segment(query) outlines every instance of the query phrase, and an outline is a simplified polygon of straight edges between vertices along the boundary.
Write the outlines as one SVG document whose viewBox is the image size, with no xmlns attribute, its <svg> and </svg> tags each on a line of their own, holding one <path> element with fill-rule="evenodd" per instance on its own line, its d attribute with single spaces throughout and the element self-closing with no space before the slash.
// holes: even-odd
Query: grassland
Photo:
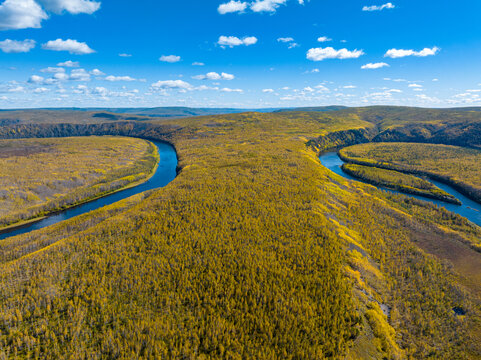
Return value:
<svg viewBox="0 0 481 360">
<path fill-rule="evenodd" d="M 157 162 L 158 157 L 154 145 L 141 139 L 106 137 L 83 138 L 0 140 L 0 226 L 7 226 L 44 215 L 88 200 L 122 188 L 126 186 L 146 179 L 151 173 Z"/>
<path fill-rule="evenodd" d="M 476 201 L 481 202 L 481 150 L 442 145 L 424 144 L 382 143 L 369 143 L 343 149 L 339 152 L 342 158 L 362 165 L 366 165 L 423 175 L 448 183 Z"/>
<path fill-rule="evenodd" d="M 138 134 L 172 141 L 179 154 L 181 173 L 165 188 L 124 201 L 40 231 L 15 237 L 0 243 L 0 349 L 7 358 L 80 358 L 291 359 L 405 359 L 476 359 L 481 357 L 479 273 L 430 245 L 444 243 L 459 246 L 474 264 L 481 264 L 481 255 L 464 245 L 463 238 L 481 237 L 480 230 L 464 224 L 456 217 L 446 217 L 442 210 L 411 202 L 407 197 L 386 195 L 366 185 L 349 182 L 322 167 L 315 152 L 306 147 L 308 140 L 334 132 L 372 127 L 354 117 L 341 118 L 330 113 L 310 114 L 297 112 L 278 114 L 239 114 L 172 121 L 171 133 L 166 133 L 165 122 L 151 124 L 159 129 L 139 127 Z M 454 313 L 453 308 L 461 308 L 467 313 L 462 318 Z M 136 131 L 129 124 L 124 131 Z"/>
<path fill-rule="evenodd" d="M 455 197 L 437 187 L 430 182 L 421 178 L 415 176 L 392 170 L 381 169 L 376 167 L 372 167 L 354 164 L 344 164 L 342 167 L 343 171 L 353 176 L 371 184 L 410 194 L 418 195 L 457 204 L 462 204 Z"/>
</svg>

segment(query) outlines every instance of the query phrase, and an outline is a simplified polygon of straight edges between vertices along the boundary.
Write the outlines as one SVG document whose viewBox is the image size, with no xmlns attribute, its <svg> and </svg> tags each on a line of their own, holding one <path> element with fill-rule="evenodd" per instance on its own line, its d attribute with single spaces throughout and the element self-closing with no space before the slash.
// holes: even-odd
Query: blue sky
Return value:
<svg viewBox="0 0 481 360">
<path fill-rule="evenodd" d="M 265 0 L 141 1 L 35 0 L 0 0 L 0 108 L 43 107 L 139 107 L 170 106 L 255 108 L 270 107 L 317 106 L 337 104 L 356 106 L 382 104 L 445 107 L 481 105 L 481 2 L 477 0 L 442 1 L 382 0 Z"/>
</svg>

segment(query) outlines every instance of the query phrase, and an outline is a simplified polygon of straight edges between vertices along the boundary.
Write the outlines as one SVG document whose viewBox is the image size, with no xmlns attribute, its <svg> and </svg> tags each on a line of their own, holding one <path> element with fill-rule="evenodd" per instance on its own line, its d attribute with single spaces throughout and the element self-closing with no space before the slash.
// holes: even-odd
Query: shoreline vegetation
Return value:
<svg viewBox="0 0 481 360">
<path fill-rule="evenodd" d="M 105 136 L 101 137 L 91 136 L 93 137 L 71 138 L 62 138 L 66 141 L 94 141 L 90 146 L 95 147 L 95 141 L 99 140 L 108 144 L 113 138 L 117 142 L 124 140 L 124 146 L 128 147 L 133 145 L 138 146 L 143 141 L 147 146 L 142 149 L 136 150 L 134 157 L 126 166 L 120 167 L 103 173 L 103 177 L 87 186 L 74 188 L 72 192 L 68 192 L 62 196 L 55 196 L 55 199 L 29 207 L 13 215 L 0 217 L 0 233 L 25 226 L 29 224 L 37 222 L 50 216 L 112 194 L 124 190 L 134 187 L 146 181 L 155 174 L 159 161 L 159 155 L 156 147 L 149 140 L 121 137 L 115 137 Z M 8 144 L 0 141 L 0 155 L 2 150 L 8 149 Z M 22 155 L 19 158 L 14 160 L 22 168 Z M 77 151 L 70 152 L 70 156 L 80 155 Z M 52 139 L 35 139 L 40 142 L 45 141 L 52 141 Z M 68 153 L 64 154 L 60 153 L 55 155 L 69 157 Z M 61 147 L 65 144 L 59 144 Z M 0 161 L 4 160 L 0 157 Z M 71 158 L 75 162 L 75 158 Z M 103 155 L 108 155 L 108 152 Z"/>
<path fill-rule="evenodd" d="M 475 359 L 481 357 L 481 255 L 465 244 L 466 239 L 481 239 L 481 231 L 449 212 L 404 195 L 381 192 L 371 186 L 337 177 L 320 164 L 314 148 L 306 144 L 317 137 L 369 126 L 364 120 L 336 112 L 322 113 L 287 112 L 275 114 L 248 113 L 136 124 L 113 123 L 100 127 L 103 133 L 169 140 L 178 152 L 180 174 L 168 187 L 131 198 L 57 224 L 52 227 L 0 241 L 0 353 L 17 358 L 90 358 L 309 359 Z M 336 136 L 316 147 L 348 144 L 355 140 L 353 131 L 343 138 Z M 24 130 L 31 134 L 56 134 L 58 128 L 52 125 L 32 133 L 32 126 Z M 82 134 L 91 133 L 92 127 L 78 127 Z"/>
<path fill-rule="evenodd" d="M 343 148 L 338 151 L 339 158 L 347 163 L 369 167 L 399 172 L 404 174 L 430 178 L 450 186 L 472 200 L 481 204 L 481 170 L 481 150 L 452 146 L 417 143 L 364 143 Z M 433 151 L 437 150 L 441 151 L 447 148 L 451 153 L 449 158 L 442 156 L 436 160 Z M 469 164 L 463 164 L 463 152 L 476 153 L 468 158 Z M 422 161 L 429 161 L 429 170 L 419 168 Z M 408 163 L 410 158 L 416 159 L 416 165 Z M 390 154 L 386 160 L 386 154 Z M 370 149 L 374 152 L 369 154 Z"/>
<path fill-rule="evenodd" d="M 408 194 L 418 195 L 433 199 L 439 200 L 450 203 L 461 205 L 460 201 L 450 194 L 440 189 L 431 183 L 418 177 L 397 171 L 384 169 L 372 166 L 366 166 L 350 163 L 344 163 L 341 168 L 344 172 L 367 183 Z"/>
</svg>

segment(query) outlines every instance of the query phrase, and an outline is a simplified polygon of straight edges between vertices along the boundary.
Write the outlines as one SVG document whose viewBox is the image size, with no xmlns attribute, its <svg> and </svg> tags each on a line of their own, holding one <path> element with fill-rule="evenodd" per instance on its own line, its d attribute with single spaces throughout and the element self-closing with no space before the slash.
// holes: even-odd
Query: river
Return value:
<svg viewBox="0 0 481 360">
<path fill-rule="evenodd" d="M 41 229 L 60 222 L 95 210 L 114 203 L 137 194 L 150 190 L 163 187 L 170 183 L 176 176 L 177 156 L 174 148 L 169 144 L 157 141 L 150 141 L 157 147 L 160 157 L 159 163 L 155 173 L 149 180 L 137 186 L 116 192 L 101 198 L 97 199 L 52 215 L 35 222 L 27 224 L 23 226 L 6 230 L 0 233 L 0 240 L 14 236 L 27 233 L 36 230 Z"/>
<path fill-rule="evenodd" d="M 432 183 L 443 190 L 452 195 L 461 201 L 462 205 L 457 205 L 448 203 L 438 200 L 432 199 L 417 195 L 407 194 L 406 195 L 429 202 L 438 206 L 443 207 L 450 211 L 458 214 L 481 227 L 481 204 L 478 203 L 468 198 L 450 186 L 433 180 L 428 180 Z M 336 152 L 328 152 L 320 156 L 321 163 L 327 168 L 337 174 L 347 179 L 360 182 L 367 183 L 359 179 L 353 177 L 344 172 L 340 167 L 345 163 L 340 158 Z M 379 189 L 393 193 L 400 193 L 400 192 L 376 186 Z"/>
</svg>

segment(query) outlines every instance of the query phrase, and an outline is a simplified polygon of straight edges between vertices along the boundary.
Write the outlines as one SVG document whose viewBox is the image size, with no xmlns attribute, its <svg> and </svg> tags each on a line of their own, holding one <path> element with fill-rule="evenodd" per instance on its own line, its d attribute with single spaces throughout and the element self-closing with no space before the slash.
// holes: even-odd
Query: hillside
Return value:
<svg viewBox="0 0 481 360">
<path fill-rule="evenodd" d="M 285 359 L 306 358 L 363 359 L 404 358 L 476 359 L 481 357 L 480 321 L 481 277 L 481 255 L 465 244 L 469 237 L 481 237 L 481 231 L 442 210 L 402 196 L 387 195 L 370 186 L 346 181 L 321 166 L 316 152 L 355 141 L 357 134 L 371 134 L 375 126 L 356 115 L 336 112 L 290 112 L 273 114 L 245 113 L 156 122 L 119 122 L 77 126 L 39 125 L 16 128 L 28 136 L 74 132 L 79 136 L 94 132 L 154 138 L 170 141 L 178 150 L 180 173 L 167 187 L 56 225 L 52 228 L 10 239 L 0 244 L 1 253 L 10 255 L 0 263 L 0 319 L 2 352 L 20 357 L 77 358 L 232 358 Z M 22 136 L 17 132 L 1 129 L 3 136 Z M 51 239 L 45 247 L 45 236 Z"/>
</svg>

